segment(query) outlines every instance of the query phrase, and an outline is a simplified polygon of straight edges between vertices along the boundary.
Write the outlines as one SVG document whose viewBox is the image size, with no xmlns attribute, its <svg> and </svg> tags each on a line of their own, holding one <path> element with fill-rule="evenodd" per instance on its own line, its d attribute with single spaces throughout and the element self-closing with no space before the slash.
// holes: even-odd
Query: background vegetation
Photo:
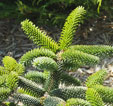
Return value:
<svg viewBox="0 0 113 106">
<path fill-rule="evenodd" d="M 113 6 L 112 8 L 113 3 L 112 0 L 109 0 L 109 3 L 108 0 L 9 0 L 1 0 L 0 5 L 1 12 L 0 13 L 0 19 L 7 18 L 15 18 L 19 20 L 22 20 L 26 18 L 32 19 L 31 20 L 36 22 L 41 25 L 56 25 L 60 27 L 62 26 L 65 20 L 65 19 L 70 12 L 75 8 L 80 5 L 84 6 L 87 11 L 87 15 L 86 19 L 93 18 L 97 18 L 106 14 L 107 15 L 111 18 L 113 17 L 111 10 L 112 12 L 113 10 Z"/>
</svg>

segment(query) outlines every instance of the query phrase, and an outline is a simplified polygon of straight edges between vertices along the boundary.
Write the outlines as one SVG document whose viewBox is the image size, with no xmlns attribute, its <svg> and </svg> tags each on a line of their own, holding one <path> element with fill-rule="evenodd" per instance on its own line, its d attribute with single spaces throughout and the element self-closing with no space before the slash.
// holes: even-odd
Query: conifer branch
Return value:
<svg viewBox="0 0 113 106">
<path fill-rule="evenodd" d="M 51 58 L 47 57 L 39 57 L 35 59 L 34 58 L 33 65 L 34 67 L 40 70 L 54 71 L 57 71 L 58 67 L 57 63 Z"/>
<path fill-rule="evenodd" d="M 97 56 L 101 59 L 103 59 L 113 56 L 113 47 L 112 46 L 104 45 L 72 45 L 74 46 L 70 46 L 69 49 L 74 50 L 78 50 L 83 52 L 86 53 L 96 56 Z"/>
<path fill-rule="evenodd" d="M 65 104 L 65 101 L 62 99 L 61 98 L 48 96 L 44 101 L 43 105 L 46 106 L 59 106 L 59 104 Z"/>
<path fill-rule="evenodd" d="M 6 72 L 3 72 L 7 74 L 10 73 L 12 71 L 16 72 L 16 74 L 17 72 L 19 76 L 20 75 L 24 73 L 24 66 L 22 64 L 18 64 L 15 59 L 9 56 L 5 56 L 2 61 L 3 61 L 4 67 L 5 68 L 1 68 L 5 70 L 2 70 Z"/>
<path fill-rule="evenodd" d="M 101 96 L 99 95 L 97 91 L 92 88 L 88 88 L 88 90 L 86 92 L 86 97 L 87 101 L 89 101 L 91 105 L 92 106 L 105 106 L 103 101 L 102 100 Z"/>
<path fill-rule="evenodd" d="M 75 98 L 70 98 L 72 99 L 68 99 L 66 102 L 66 106 L 92 106 L 89 102 L 83 99 Z"/>
<path fill-rule="evenodd" d="M 71 85 L 69 86 L 73 85 L 76 86 L 80 86 L 81 84 L 79 79 L 75 78 L 70 75 L 67 74 L 69 73 L 62 73 L 61 76 L 61 80 L 60 78 L 61 83 L 66 85 L 67 86 Z"/>
<path fill-rule="evenodd" d="M 86 53 L 80 52 L 82 51 L 72 50 L 68 50 L 66 51 L 63 53 L 62 53 L 61 57 L 64 62 L 63 65 L 64 63 L 64 68 L 67 70 L 71 70 L 76 69 L 82 66 L 88 65 L 89 66 L 95 65 L 95 64 L 99 63 L 99 58 L 96 56 L 91 55 Z"/>
<path fill-rule="evenodd" d="M 19 86 L 27 91 L 27 90 L 37 95 L 37 97 L 43 96 L 45 92 L 45 90 L 39 85 L 34 82 L 23 77 L 19 76 Z"/>
<path fill-rule="evenodd" d="M 56 89 L 50 92 L 51 97 L 52 96 L 55 96 L 61 98 L 65 100 L 68 100 L 70 98 L 78 98 L 85 99 L 85 95 L 87 88 L 85 87 L 80 86 L 78 87 L 70 87 L 72 86 L 69 87 Z"/>
<path fill-rule="evenodd" d="M 15 93 L 13 96 L 15 99 L 19 101 L 24 103 L 25 105 L 30 106 L 42 106 L 40 103 L 40 99 L 36 98 L 35 97 L 24 94 Z"/>
<path fill-rule="evenodd" d="M 89 87 L 93 86 L 97 84 L 103 84 L 103 82 L 105 78 L 106 74 L 107 76 L 107 71 L 104 69 L 102 69 L 100 70 L 88 77 L 87 81 L 86 82 L 87 87 Z"/>
<path fill-rule="evenodd" d="M 13 90 L 18 87 L 18 74 L 14 72 L 11 72 L 8 76 L 7 74 L 6 81 L 6 86 L 12 90 Z"/>
<path fill-rule="evenodd" d="M 11 92 L 12 91 L 8 88 L 2 87 L 0 87 L 0 102 L 2 102 L 8 98 Z"/>
<path fill-rule="evenodd" d="M 0 75 L 3 75 L 7 73 L 8 72 L 6 72 L 4 67 L 0 66 Z"/>
<path fill-rule="evenodd" d="M 79 23 L 83 21 L 83 16 L 86 12 L 84 9 L 84 7 L 80 6 L 78 7 L 71 12 L 67 18 L 61 33 L 61 36 L 59 41 L 60 49 L 65 49 L 69 47 L 72 42 L 73 38 L 74 35 L 78 27 Z"/>
<path fill-rule="evenodd" d="M 43 33 L 39 28 L 34 25 L 33 24 L 32 22 L 26 19 L 25 21 L 21 22 L 22 28 L 27 35 L 28 35 L 29 39 L 31 39 L 34 43 L 35 44 L 43 46 L 43 47 L 51 50 L 55 52 L 56 52 L 57 49 L 58 51 L 58 47 L 57 43 L 48 36 L 45 36 L 47 35 Z"/>
<path fill-rule="evenodd" d="M 46 73 L 34 71 L 28 71 L 30 72 L 26 73 L 24 77 L 39 84 L 44 84 L 48 76 L 49 75 L 44 74 Z"/>
<path fill-rule="evenodd" d="M 91 88 L 94 88 L 99 94 L 104 102 L 109 103 L 113 103 L 113 88 L 108 87 L 101 85 L 95 85 Z"/>
<path fill-rule="evenodd" d="M 39 48 L 41 49 L 38 48 L 36 49 L 32 49 L 34 50 L 29 51 L 23 55 L 20 59 L 20 63 L 26 66 L 26 65 L 30 65 L 33 60 L 34 59 L 38 57 L 43 56 L 52 58 L 56 58 L 56 57 L 55 53 L 47 49 Z"/>
</svg>

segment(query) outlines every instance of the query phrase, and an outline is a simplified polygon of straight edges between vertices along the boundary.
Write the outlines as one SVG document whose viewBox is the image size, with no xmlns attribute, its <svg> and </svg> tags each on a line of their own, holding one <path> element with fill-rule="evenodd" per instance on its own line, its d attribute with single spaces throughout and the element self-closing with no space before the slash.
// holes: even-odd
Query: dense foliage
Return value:
<svg viewBox="0 0 113 106">
<path fill-rule="evenodd" d="M 113 16 L 112 13 L 111 15 L 113 9 L 112 7 L 113 3 L 112 0 L 78 0 L 9 0 L 1 0 L 0 3 L 1 13 L 0 18 L 9 17 L 17 17 L 21 19 L 26 18 L 26 17 L 36 21 L 38 24 L 43 25 L 41 24 L 52 25 L 57 25 L 61 27 L 62 27 L 65 20 L 68 15 L 68 13 L 74 9 L 76 7 L 80 5 L 84 6 L 87 11 L 88 11 L 87 15 L 87 19 L 91 18 L 95 18 L 99 16 L 99 14 L 97 13 L 105 14 L 109 16 Z"/>
<path fill-rule="evenodd" d="M 83 20 L 86 12 L 83 7 L 79 6 L 71 12 L 67 18 L 62 30 L 60 39 L 58 43 L 44 33 L 29 20 L 25 20 L 21 23 L 23 31 L 28 35 L 28 38 L 32 40 L 36 45 L 41 46 L 25 53 L 20 59 L 18 64 L 16 60 L 9 56 L 5 56 L 2 61 L 4 66 L 0 66 L 0 101 L 1 105 L 6 105 L 9 97 L 12 97 L 14 100 L 14 104 L 17 106 L 18 102 L 22 102 L 25 106 L 104 106 L 106 103 L 113 104 L 113 88 L 103 86 L 103 82 L 108 72 L 104 69 L 100 70 L 89 77 L 86 82 L 86 87 L 82 86 L 80 81 L 67 73 L 70 71 L 75 71 L 79 68 L 86 65 L 90 66 L 94 66 L 94 65 L 99 63 L 104 58 L 113 56 L 113 47 L 104 45 L 75 45 L 71 46 L 72 41 L 76 30 L 78 26 Z M 36 69 L 25 73 L 25 66 L 32 66 Z"/>
</svg>

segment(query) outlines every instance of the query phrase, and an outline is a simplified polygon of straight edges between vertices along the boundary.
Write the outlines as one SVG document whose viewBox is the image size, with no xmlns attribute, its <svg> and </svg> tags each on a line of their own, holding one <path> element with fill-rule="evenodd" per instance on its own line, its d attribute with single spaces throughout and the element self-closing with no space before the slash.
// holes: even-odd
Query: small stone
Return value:
<svg viewBox="0 0 113 106">
<path fill-rule="evenodd" d="M 95 70 L 95 72 L 99 71 L 101 68 L 101 66 L 97 65 L 99 66 L 96 66 L 94 70 Z"/>
<path fill-rule="evenodd" d="M 77 71 L 78 73 L 83 74 L 82 68 L 81 70 L 80 67 Z"/>
<path fill-rule="evenodd" d="M 86 70 L 86 74 L 87 73 L 90 75 L 94 73 L 94 69 L 90 68 L 92 69 Z"/>
<path fill-rule="evenodd" d="M 111 81 L 108 80 L 104 81 L 104 83 L 109 84 L 110 82 Z"/>
<path fill-rule="evenodd" d="M 24 103 L 20 102 L 19 101 L 18 106 L 23 106 L 23 104 Z"/>
</svg>

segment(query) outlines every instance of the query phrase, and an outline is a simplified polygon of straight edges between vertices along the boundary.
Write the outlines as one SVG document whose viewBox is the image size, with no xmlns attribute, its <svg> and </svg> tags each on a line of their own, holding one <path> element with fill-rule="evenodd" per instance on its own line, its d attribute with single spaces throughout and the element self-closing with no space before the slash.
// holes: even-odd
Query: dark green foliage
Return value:
<svg viewBox="0 0 113 106">
<path fill-rule="evenodd" d="M 1 9 L 0 14 L 0 19 L 9 18 L 7 19 L 15 18 L 19 16 L 19 12 L 15 3 L 15 0 L 11 2 L 12 1 L 8 2 L 8 0 L 3 1 L 5 0 L 1 0 L 0 3 L 0 11 Z"/>
<path fill-rule="evenodd" d="M 41 70 L 53 71 L 57 71 L 58 67 L 57 63 L 52 59 L 48 57 L 40 57 L 36 58 L 33 62 L 33 66 L 38 69 Z"/>
<path fill-rule="evenodd" d="M 18 0 L 17 5 L 19 10 L 21 14 L 30 18 L 31 18 L 35 19 L 34 18 L 39 22 L 36 23 L 43 25 L 41 24 L 52 25 L 57 25 L 61 27 L 62 27 L 67 16 L 69 12 L 73 10 L 76 7 L 80 5 L 84 6 L 87 11 L 88 11 L 87 16 L 88 14 L 87 18 L 93 18 L 93 19 L 98 17 L 99 15 L 99 11 L 103 14 L 107 13 L 109 17 L 111 15 L 112 17 L 112 7 L 113 3 L 112 0 L 106 1 L 108 0 L 27 0 L 29 1 L 25 0 Z M 101 8 L 99 7 L 101 6 Z M 101 11 L 99 10 L 101 9 Z M 102 4 L 102 7 L 101 5 Z"/>
<path fill-rule="evenodd" d="M 96 56 L 97 56 L 102 59 L 102 58 L 106 58 L 110 56 L 113 56 L 113 47 L 112 46 L 104 45 L 73 45 L 75 46 L 70 46 L 71 51 L 73 49 L 74 50 L 78 50 L 83 52 L 86 53 Z"/>
<path fill-rule="evenodd" d="M 90 76 L 88 78 L 86 83 L 87 87 L 91 87 L 97 84 L 103 84 L 104 79 L 105 81 L 105 76 L 107 75 L 107 71 L 104 69 L 98 71 L 97 72 Z"/>
<path fill-rule="evenodd" d="M 53 72 L 49 73 L 48 77 L 45 83 L 44 87 L 47 92 L 49 92 L 54 89 L 58 88 L 60 81 L 60 74 L 57 70 L 57 72 Z"/>
<path fill-rule="evenodd" d="M 38 99 L 34 97 L 24 94 L 14 94 L 14 98 L 17 100 L 22 102 L 28 106 L 42 106 L 40 103 L 40 99 Z"/>
<path fill-rule="evenodd" d="M 8 88 L 2 87 L 0 87 L 0 102 L 1 102 L 7 99 L 9 96 L 11 92 L 12 91 Z"/>
<path fill-rule="evenodd" d="M 24 77 L 35 82 L 40 84 L 44 84 L 46 79 L 47 79 L 48 75 L 42 72 L 32 71 L 28 71 L 30 72 L 26 73 Z"/>
<path fill-rule="evenodd" d="M 70 98 L 72 99 L 68 99 L 66 103 L 66 106 L 92 106 L 89 102 L 83 99 L 75 98 L 77 99 L 74 98 Z"/>
<path fill-rule="evenodd" d="M 92 106 L 104 106 L 104 104 L 101 97 L 98 93 L 97 91 L 92 88 L 88 88 L 88 90 L 86 92 L 86 97 L 87 101 L 89 101 L 91 105 Z"/>
<path fill-rule="evenodd" d="M 97 64 L 99 62 L 99 58 L 95 56 L 88 54 L 84 53 L 80 51 L 70 50 L 65 51 L 64 53 L 62 53 L 61 57 L 64 62 L 64 68 L 67 70 L 71 70 L 76 69 L 82 66 L 88 65 L 91 66 Z"/>
<path fill-rule="evenodd" d="M 43 96 L 45 92 L 43 88 L 42 88 L 37 84 L 34 82 L 23 77 L 19 77 L 19 86 L 25 89 L 26 90 L 31 92 L 35 95 L 37 95 L 37 97 L 42 96 Z"/>
<path fill-rule="evenodd" d="M 48 96 L 45 100 L 43 104 L 45 105 L 43 106 L 57 106 L 59 104 L 64 104 L 66 102 L 62 99 L 57 97 Z"/>
<path fill-rule="evenodd" d="M 70 75 L 66 73 L 62 73 L 61 76 L 61 83 L 67 85 L 68 86 L 69 85 L 80 86 L 81 84 L 80 80 L 75 78 Z"/>
<path fill-rule="evenodd" d="M 67 88 L 62 88 L 56 89 L 50 92 L 52 93 L 49 93 L 53 96 L 56 96 L 65 100 L 68 100 L 70 98 L 78 98 L 85 99 L 85 93 L 87 89 L 86 87 L 65 87 Z"/>
<path fill-rule="evenodd" d="M 88 14 L 87 19 L 91 18 L 90 17 L 94 19 L 95 18 L 99 17 L 102 14 L 102 15 L 107 14 L 107 16 L 112 18 L 113 17 L 112 12 L 113 9 L 112 8 L 113 3 L 112 0 L 78 0 L 14 0 L 10 1 L 6 0 L 1 0 L 0 3 L 0 7 L 1 11 L 0 14 L 0 18 L 15 18 L 19 20 L 25 19 L 26 17 L 32 19 L 32 20 L 36 20 L 38 24 L 43 25 L 52 25 L 62 27 L 67 16 L 69 12 L 73 10 L 76 7 L 80 5 L 84 6 L 87 11 L 88 11 L 87 16 Z M 99 10 L 99 8 L 100 8 L 100 12 L 101 14 L 98 14 Z M 101 9 L 100 7 L 101 6 Z"/>
<path fill-rule="evenodd" d="M 25 65 L 25 66 L 30 64 L 33 60 L 34 58 L 44 56 L 54 58 L 56 58 L 56 56 L 53 52 L 48 50 L 49 49 L 45 49 L 41 48 L 42 49 L 37 48 L 39 49 L 34 49 L 28 52 L 21 57 L 20 62 L 20 63 Z"/>
</svg>

